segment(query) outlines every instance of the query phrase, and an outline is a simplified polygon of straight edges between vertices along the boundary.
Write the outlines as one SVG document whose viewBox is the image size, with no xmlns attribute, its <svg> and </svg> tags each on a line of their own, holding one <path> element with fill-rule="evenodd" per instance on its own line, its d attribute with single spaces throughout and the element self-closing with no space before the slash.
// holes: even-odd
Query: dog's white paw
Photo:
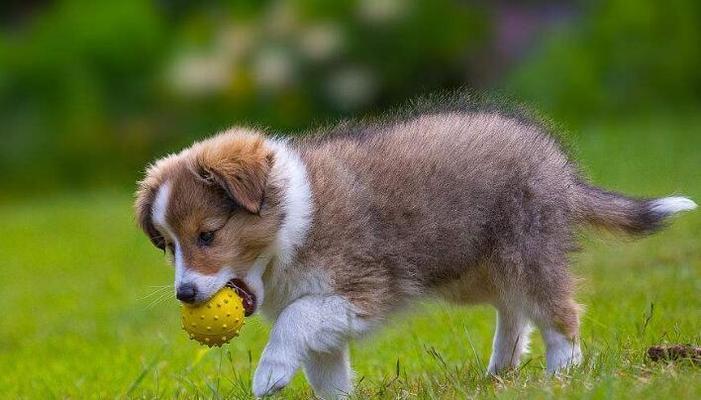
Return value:
<svg viewBox="0 0 701 400">
<path fill-rule="evenodd" d="M 291 380 L 296 370 L 295 366 L 289 364 L 282 361 L 274 360 L 262 359 L 256 370 L 253 380 L 253 392 L 256 397 L 263 397 L 271 395 L 285 387 Z"/>
<path fill-rule="evenodd" d="M 547 350 L 546 354 L 547 368 L 550 373 L 556 373 L 578 365 L 582 362 L 582 354 L 579 343 L 568 339 L 561 334 L 548 332 L 543 336 L 546 337 Z"/>
</svg>

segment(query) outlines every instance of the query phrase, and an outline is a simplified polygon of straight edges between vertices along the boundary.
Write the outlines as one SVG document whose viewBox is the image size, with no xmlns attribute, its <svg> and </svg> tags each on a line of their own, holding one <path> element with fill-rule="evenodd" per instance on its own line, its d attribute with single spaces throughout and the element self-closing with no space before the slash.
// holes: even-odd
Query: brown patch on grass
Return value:
<svg viewBox="0 0 701 400">
<path fill-rule="evenodd" d="M 701 363 L 701 347 L 699 347 L 688 345 L 658 345 L 650 347 L 647 351 L 647 354 L 652 361 L 674 361 L 682 359 L 688 359 L 697 364 Z"/>
</svg>

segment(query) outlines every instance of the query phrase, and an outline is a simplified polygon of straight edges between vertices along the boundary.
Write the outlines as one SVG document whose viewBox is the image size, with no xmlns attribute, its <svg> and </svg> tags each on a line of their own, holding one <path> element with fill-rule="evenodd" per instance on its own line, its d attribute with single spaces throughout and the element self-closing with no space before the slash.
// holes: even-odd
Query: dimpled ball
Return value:
<svg viewBox="0 0 701 400">
<path fill-rule="evenodd" d="M 209 301 L 197 305 L 182 304 L 182 327 L 188 333 L 190 338 L 210 347 L 214 346 L 219 347 L 238 335 L 240 329 L 244 324 L 244 310 L 241 297 L 231 288 L 225 287 L 215 294 Z"/>
</svg>

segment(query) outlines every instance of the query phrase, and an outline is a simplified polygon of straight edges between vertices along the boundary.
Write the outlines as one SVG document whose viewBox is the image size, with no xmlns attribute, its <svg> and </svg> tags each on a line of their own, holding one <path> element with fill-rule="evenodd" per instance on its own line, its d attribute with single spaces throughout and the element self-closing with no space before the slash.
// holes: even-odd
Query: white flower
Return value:
<svg viewBox="0 0 701 400">
<path fill-rule="evenodd" d="M 327 84 L 327 90 L 330 98 L 337 106 L 344 110 L 351 110 L 357 108 L 370 102 L 377 92 L 377 83 L 375 78 L 371 71 L 361 67 L 351 67 L 340 71 L 331 76 Z"/>
<path fill-rule="evenodd" d="M 253 68 L 255 80 L 257 84 L 264 88 L 271 89 L 278 89 L 286 86 L 292 83 L 294 76 L 294 67 L 293 62 L 288 52 L 281 48 L 277 47 L 269 47 L 261 50 L 256 56 L 253 63 Z"/>
<path fill-rule="evenodd" d="M 179 56 L 172 65 L 168 74 L 168 80 L 175 89 L 189 95 L 205 95 L 219 92 L 225 89 L 230 82 L 232 66 L 226 58 L 213 56 L 194 54 L 192 53 Z"/>
<path fill-rule="evenodd" d="M 388 22 L 402 17 L 408 6 L 409 8 L 409 2 L 403 2 L 400 0 L 361 0 L 358 4 L 358 9 L 360 17 L 369 22 L 376 23 Z"/>
<path fill-rule="evenodd" d="M 328 24 L 317 24 L 306 29 L 302 34 L 300 41 L 300 48 L 301 52 L 314 61 L 322 61 L 330 59 L 339 52 L 343 44 L 343 40 L 342 33 L 338 27 L 330 23 Z"/>
</svg>

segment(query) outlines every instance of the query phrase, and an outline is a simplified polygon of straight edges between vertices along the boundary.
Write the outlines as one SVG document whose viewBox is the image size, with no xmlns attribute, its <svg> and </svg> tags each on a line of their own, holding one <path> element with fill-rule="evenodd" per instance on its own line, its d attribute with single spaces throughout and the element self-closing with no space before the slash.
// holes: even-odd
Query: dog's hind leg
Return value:
<svg viewBox="0 0 701 400">
<path fill-rule="evenodd" d="M 524 313 L 526 318 L 539 328 L 546 346 L 547 371 L 553 373 L 567 367 L 579 364 L 582 358 L 579 342 L 579 318 L 580 308 L 573 298 L 575 285 L 568 269 L 568 252 L 572 247 L 570 234 L 566 224 L 558 220 L 556 214 L 541 214 L 536 222 L 524 223 L 529 229 L 519 231 L 515 228 L 516 235 L 501 235 L 504 239 L 497 251 L 492 275 L 498 294 L 497 306 L 505 303 Z M 495 342 L 499 342 L 499 333 Z"/>
<path fill-rule="evenodd" d="M 514 305 L 498 305 L 496 330 L 493 341 L 493 348 L 488 368 L 488 373 L 494 375 L 509 369 L 517 367 L 520 361 L 521 355 L 527 350 L 531 328 L 527 316 Z"/>
<path fill-rule="evenodd" d="M 580 364 L 582 359 L 578 333 L 579 327 L 579 318 L 578 320 L 579 307 L 571 299 L 567 299 L 564 304 L 555 306 L 555 309 L 546 311 L 541 310 L 539 314 L 548 316 L 542 318 L 537 322 L 547 349 L 546 356 L 547 368 L 549 372 L 554 373 L 566 368 Z"/>
<path fill-rule="evenodd" d="M 579 322 L 580 306 L 573 300 L 571 279 L 565 265 L 558 268 L 541 270 L 531 276 L 530 292 L 526 300 L 528 316 L 536 324 L 540 331 L 546 346 L 546 359 L 548 372 L 554 373 L 571 366 L 577 365 L 581 362 L 582 358 L 579 342 Z"/>
</svg>

